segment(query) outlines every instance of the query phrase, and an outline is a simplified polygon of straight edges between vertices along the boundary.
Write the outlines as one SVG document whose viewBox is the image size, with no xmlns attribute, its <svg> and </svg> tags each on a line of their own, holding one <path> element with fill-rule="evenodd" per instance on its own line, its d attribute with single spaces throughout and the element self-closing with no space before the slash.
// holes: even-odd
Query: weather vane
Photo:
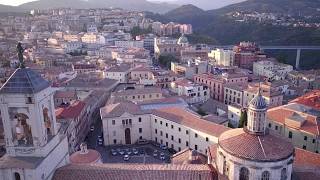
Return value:
<svg viewBox="0 0 320 180">
<path fill-rule="evenodd" d="M 19 63 L 19 68 L 25 68 L 24 64 L 23 55 L 24 50 L 21 43 L 19 42 L 17 45 L 17 49 L 18 57 L 20 64 Z"/>
</svg>

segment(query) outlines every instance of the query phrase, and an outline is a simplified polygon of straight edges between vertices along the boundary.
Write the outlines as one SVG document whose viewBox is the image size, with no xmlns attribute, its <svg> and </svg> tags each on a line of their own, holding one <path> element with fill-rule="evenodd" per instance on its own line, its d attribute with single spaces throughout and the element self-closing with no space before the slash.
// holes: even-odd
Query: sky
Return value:
<svg viewBox="0 0 320 180">
<path fill-rule="evenodd" d="M 33 0 L 0 0 L 0 4 L 9 5 L 14 5 L 14 6 L 22 4 L 28 2 L 35 1 Z"/>
</svg>

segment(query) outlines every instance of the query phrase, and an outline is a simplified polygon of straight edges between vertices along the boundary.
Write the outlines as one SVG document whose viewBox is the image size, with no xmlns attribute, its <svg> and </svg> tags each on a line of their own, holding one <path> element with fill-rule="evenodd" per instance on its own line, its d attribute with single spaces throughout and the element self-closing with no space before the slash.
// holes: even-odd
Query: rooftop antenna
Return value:
<svg viewBox="0 0 320 180">
<path fill-rule="evenodd" d="M 17 45 L 17 49 L 16 47 L 17 51 L 17 53 L 19 61 L 19 68 L 25 68 L 23 57 L 23 54 L 24 50 L 20 41 Z"/>
</svg>

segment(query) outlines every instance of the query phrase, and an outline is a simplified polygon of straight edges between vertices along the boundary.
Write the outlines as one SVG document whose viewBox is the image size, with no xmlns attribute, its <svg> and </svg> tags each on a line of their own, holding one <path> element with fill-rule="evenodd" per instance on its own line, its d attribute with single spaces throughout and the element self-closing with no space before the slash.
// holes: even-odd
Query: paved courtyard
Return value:
<svg viewBox="0 0 320 180">
<path fill-rule="evenodd" d="M 148 145 L 126 145 L 108 146 L 106 147 L 100 146 L 95 149 L 101 153 L 102 157 L 103 163 L 148 163 L 152 164 L 157 163 L 157 164 L 162 163 L 170 163 L 170 158 L 172 154 L 167 150 L 163 150 L 158 147 L 151 144 L 146 144 Z M 124 155 L 129 155 L 129 160 L 125 161 L 124 159 Z M 160 158 L 161 154 L 163 154 L 165 158 L 164 160 Z M 116 152 L 114 156 L 112 153 L 112 150 Z M 136 154 L 134 154 L 134 151 L 136 151 Z M 120 152 L 124 154 L 121 155 Z"/>
</svg>

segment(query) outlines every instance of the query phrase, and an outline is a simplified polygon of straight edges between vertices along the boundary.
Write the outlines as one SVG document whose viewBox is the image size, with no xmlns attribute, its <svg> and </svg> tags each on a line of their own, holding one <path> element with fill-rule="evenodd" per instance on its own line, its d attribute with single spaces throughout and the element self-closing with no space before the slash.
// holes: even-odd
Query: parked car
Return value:
<svg viewBox="0 0 320 180">
<path fill-rule="evenodd" d="M 90 129 L 91 132 L 95 131 L 94 130 L 94 126 L 91 126 Z"/>
<path fill-rule="evenodd" d="M 165 154 L 163 153 L 160 154 L 160 159 L 163 160 L 165 160 Z"/>
<path fill-rule="evenodd" d="M 163 150 L 167 150 L 168 149 L 167 146 L 163 145 L 164 144 L 160 144 L 160 148 Z"/>
<path fill-rule="evenodd" d="M 114 156 L 116 156 L 118 153 L 116 150 L 112 149 L 111 150 L 111 154 Z"/>
<path fill-rule="evenodd" d="M 172 148 L 169 148 L 168 151 L 172 154 L 174 154 L 178 152 Z"/>
<path fill-rule="evenodd" d="M 121 150 L 119 152 L 120 155 L 124 155 L 125 153 L 125 151 Z"/>
<path fill-rule="evenodd" d="M 125 160 L 123 161 L 129 161 L 130 157 L 129 155 L 124 155 L 123 159 Z"/>
<path fill-rule="evenodd" d="M 137 142 L 137 144 L 142 145 L 148 144 L 148 141 L 144 139 L 139 139 Z"/>
<path fill-rule="evenodd" d="M 134 155 L 138 155 L 139 153 L 139 151 L 137 149 L 133 148 L 132 151 Z"/>
<path fill-rule="evenodd" d="M 156 149 L 153 153 L 153 157 L 157 157 L 158 155 L 158 151 Z"/>
</svg>

